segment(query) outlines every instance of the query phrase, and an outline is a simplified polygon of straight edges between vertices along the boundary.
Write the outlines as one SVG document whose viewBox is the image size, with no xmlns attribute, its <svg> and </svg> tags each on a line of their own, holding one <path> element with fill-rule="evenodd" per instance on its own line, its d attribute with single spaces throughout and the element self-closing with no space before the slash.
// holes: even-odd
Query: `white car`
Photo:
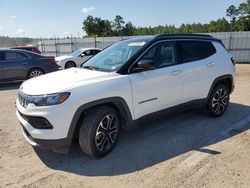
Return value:
<svg viewBox="0 0 250 188">
<path fill-rule="evenodd" d="M 24 137 L 32 146 L 42 147 L 58 152 L 67 152 L 73 138 L 78 139 L 82 152 L 95 157 L 102 157 L 108 154 L 116 144 L 121 128 L 128 129 L 135 128 L 142 120 L 151 120 L 166 113 L 195 108 L 202 108 L 209 116 L 216 117 L 223 115 L 229 104 L 230 93 L 234 90 L 235 82 L 235 61 L 227 51 L 221 41 L 208 35 L 161 35 L 163 36 L 135 38 L 119 42 L 107 48 L 86 62 L 81 69 L 73 68 L 52 73 L 28 80 L 21 85 L 16 103 L 17 108 L 16 115 L 21 124 Z"/>
<path fill-rule="evenodd" d="M 69 55 L 61 56 L 55 58 L 57 64 L 63 69 L 65 69 L 73 67 L 80 67 L 81 65 L 82 64 L 90 58 L 100 52 L 102 50 L 95 48 L 84 48 L 75 51 Z"/>
</svg>

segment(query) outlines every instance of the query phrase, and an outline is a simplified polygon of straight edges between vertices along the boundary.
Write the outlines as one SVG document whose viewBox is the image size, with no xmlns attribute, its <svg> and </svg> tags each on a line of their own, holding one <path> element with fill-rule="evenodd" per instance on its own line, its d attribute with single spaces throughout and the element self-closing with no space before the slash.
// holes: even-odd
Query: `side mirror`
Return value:
<svg viewBox="0 0 250 188">
<path fill-rule="evenodd" d="M 144 71 L 153 70 L 157 67 L 154 66 L 154 61 L 152 60 L 140 60 L 140 61 L 136 63 L 135 67 L 132 68 L 133 72 L 140 72 Z"/>
<path fill-rule="evenodd" d="M 85 55 L 86 54 L 82 53 L 81 52 L 80 57 L 84 57 Z"/>
</svg>

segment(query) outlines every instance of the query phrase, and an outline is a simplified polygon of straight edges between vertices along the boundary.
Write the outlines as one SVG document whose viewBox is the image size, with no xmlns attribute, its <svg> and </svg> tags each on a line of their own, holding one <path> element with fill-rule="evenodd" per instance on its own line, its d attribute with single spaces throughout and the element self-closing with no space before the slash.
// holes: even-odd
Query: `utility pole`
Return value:
<svg viewBox="0 0 250 188">
<path fill-rule="evenodd" d="M 55 55 L 58 56 L 57 47 L 57 43 L 56 36 L 54 34 L 55 46 Z"/>
<path fill-rule="evenodd" d="M 72 33 L 71 36 L 71 52 L 73 52 L 73 44 Z"/>
<path fill-rule="evenodd" d="M 231 48 L 232 34 L 233 30 L 233 19 L 234 19 L 231 15 L 230 20 L 230 30 L 229 43 L 229 49 L 228 50 L 230 54 Z"/>
</svg>

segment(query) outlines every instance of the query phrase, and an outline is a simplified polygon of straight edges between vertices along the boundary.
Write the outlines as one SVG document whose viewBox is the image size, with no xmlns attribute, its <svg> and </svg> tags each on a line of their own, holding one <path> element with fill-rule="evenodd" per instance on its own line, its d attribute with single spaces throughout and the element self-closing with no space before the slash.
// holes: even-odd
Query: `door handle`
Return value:
<svg viewBox="0 0 250 188">
<path fill-rule="evenodd" d="M 212 62 L 210 63 L 209 64 L 208 62 L 207 67 L 212 67 L 216 64 Z"/>
<path fill-rule="evenodd" d="M 174 76 L 178 75 L 183 71 L 179 70 L 174 70 L 176 71 L 173 71 L 169 74 L 173 76 Z"/>
<path fill-rule="evenodd" d="M 22 63 L 22 65 L 27 65 L 29 63 Z"/>
</svg>

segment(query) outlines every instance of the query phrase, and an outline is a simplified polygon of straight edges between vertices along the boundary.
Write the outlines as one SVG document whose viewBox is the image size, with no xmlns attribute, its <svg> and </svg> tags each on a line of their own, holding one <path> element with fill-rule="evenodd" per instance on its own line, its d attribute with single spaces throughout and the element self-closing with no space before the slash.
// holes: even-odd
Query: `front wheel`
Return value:
<svg viewBox="0 0 250 188">
<path fill-rule="evenodd" d="M 86 117 L 84 117 L 79 133 L 79 143 L 81 148 L 83 152 L 91 156 L 99 158 L 103 157 L 112 151 L 112 150 L 116 143 L 118 139 L 120 127 L 120 118 L 118 112 L 114 109 L 110 107 L 106 106 L 101 106 L 93 109 L 88 112 L 87 113 Z"/>
<path fill-rule="evenodd" d="M 227 109 L 229 102 L 229 97 L 230 99 L 229 92 L 229 88 L 224 85 L 218 85 L 218 86 L 214 88 L 211 94 L 207 105 L 205 109 L 206 113 L 211 116 L 214 117 L 218 117 L 224 114 L 224 113 Z"/>
</svg>

